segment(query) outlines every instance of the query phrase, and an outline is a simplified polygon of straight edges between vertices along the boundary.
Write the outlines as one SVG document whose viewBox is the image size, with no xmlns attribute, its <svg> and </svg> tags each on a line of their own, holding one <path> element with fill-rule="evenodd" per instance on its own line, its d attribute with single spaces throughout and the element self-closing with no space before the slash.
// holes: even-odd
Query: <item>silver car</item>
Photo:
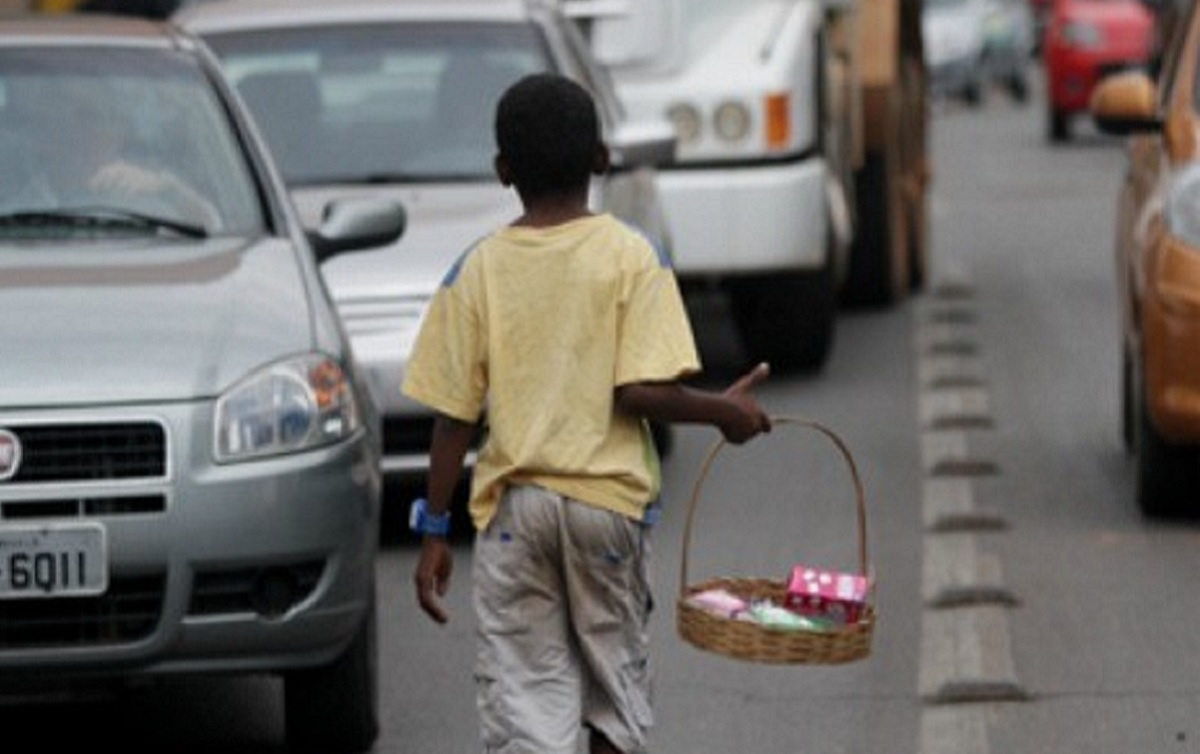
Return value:
<svg viewBox="0 0 1200 754">
<path fill-rule="evenodd" d="M 284 680 L 287 740 L 293 748 L 327 752 L 368 750 L 377 735 L 373 572 L 380 521 L 380 423 L 318 269 L 318 261 L 345 251 L 391 242 L 403 231 L 404 210 L 393 202 L 332 201 L 321 226 L 305 234 L 266 151 L 209 51 L 173 26 L 92 16 L 44 17 L 0 22 L 0 320 L 6 323 L 0 358 L 0 690 L 17 694 L 186 673 L 279 674 Z"/>
<path fill-rule="evenodd" d="M 322 269 L 384 415 L 384 470 L 395 478 L 419 480 L 427 471 L 432 414 L 400 393 L 404 369 L 427 304 L 454 260 L 484 234 L 521 214 L 516 194 L 500 186 L 493 173 L 492 113 L 500 92 L 524 74 L 552 70 L 576 79 L 592 90 L 619 167 L 595 184 L 593 206 L 624 219 L 669 254 L 671 245 L 652 167 L 674 158 L 675 134 L 669 123 L 629 123 L 606 72 L 596 65 L 579 30 L 550 3 L 515 0 L 226 0 L 187 5 L 174 20 L 202 36 L 215 50 L 270 143 L 306 225 L 319 223 L 324 204 L 334 197 L 379 196 L 400 200 L 409 215 L 408 229 L 401 242 L 382 250 L 330 262 Z M 656 427 L 661 446 L 668 440 L 663 427 Z"/>
</svg>

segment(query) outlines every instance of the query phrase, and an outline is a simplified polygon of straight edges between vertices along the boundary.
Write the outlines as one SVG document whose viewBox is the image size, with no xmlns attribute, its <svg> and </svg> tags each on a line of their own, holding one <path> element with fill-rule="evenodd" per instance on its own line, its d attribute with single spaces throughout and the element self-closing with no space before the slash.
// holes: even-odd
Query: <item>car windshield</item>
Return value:
<svg viewBox="0 0 1200 754">
<path fill-rule="evenodd" d="M 494 105 L 503 89 L 525 74 L 553 69 L 541 34 L 527 24 L 412 23 L 404 24 L 337 25 L 205 35 L 253 113 L 289 185 L 493 179 L 494 142 L 492 124 Z"/>
<path fill-rule="evenodd" d="M 167 234 L 185 237 L 248 233 L 263 226 L 259 196 L 243 152 L 210 82 L 190 58 L 172 51 L 24 47 L 0 50 L 0 238 L 65 234 Z"/>
</svg>

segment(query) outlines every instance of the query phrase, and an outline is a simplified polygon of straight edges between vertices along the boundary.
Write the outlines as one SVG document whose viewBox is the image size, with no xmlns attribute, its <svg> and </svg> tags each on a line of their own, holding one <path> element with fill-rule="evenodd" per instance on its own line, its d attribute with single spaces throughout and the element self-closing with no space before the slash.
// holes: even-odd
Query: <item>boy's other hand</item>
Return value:
<svg viewBox="0 0 1200 754">
<path fill-rule="evenodd" d="M 721 425 L 721 431 L 726 440 L 735 444 L 741 444 L 760 434 L 771 431 L 771 420 L 753 394 L 753 390 L 770 376 L 770 368 L 766 362 L 762 362 L 740 378 L 724 391 L 724 395 L 737 409 L 731 419 Z"/>
<path fill-rule="evenodd" d="M 438 599 L 447 593 L 453 566 L 452 552 L 445 538 L 433 536 L 424 536 L 422 543 L 422 547 L 414 578 L 418 601 L 422 609 L 431 619 L 440 624 L 446 624 L 450 618 Z"/>
</svg>

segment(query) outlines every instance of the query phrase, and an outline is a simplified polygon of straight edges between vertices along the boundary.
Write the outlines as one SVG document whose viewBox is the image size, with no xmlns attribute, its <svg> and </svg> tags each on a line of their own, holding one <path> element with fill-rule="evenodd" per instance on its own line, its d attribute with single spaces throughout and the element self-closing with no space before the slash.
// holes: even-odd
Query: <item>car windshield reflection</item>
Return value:
<svg viewBox="0 0 1200 754">
<path fill-rule="evenodd" d="M 94 235 L 104 232 L 173 234 L 194 237 L 218 234 L 248 234 L 263 226 L 258 193 L 246 166 L 246 159 L 224 111 L 194 65 L 165 50 L 150 67 L 145 51 L 28 48 L 0 50 L 0 208 L 6 237 L 75 231 Z"/>
<path fill-rule="evenodd" d="M 453 181 L 493 180 L 492 107 L 502 90 L 523 75 L 550 69 L 543 41 L 528 25 L 411 23 L 403 24 L 344 25 L 262 32 L 210 32 L 204 37 L 223 59 L 224 67 L 252 111 L 289 184 L 354 183 Z"/>
</svg>

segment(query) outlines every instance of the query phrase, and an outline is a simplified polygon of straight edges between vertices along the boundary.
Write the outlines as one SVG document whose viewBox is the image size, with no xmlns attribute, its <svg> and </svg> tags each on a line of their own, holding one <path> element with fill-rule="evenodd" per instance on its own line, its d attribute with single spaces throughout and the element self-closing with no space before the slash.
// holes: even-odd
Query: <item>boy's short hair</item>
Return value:
<svg viewBox="0 0 1200 754">
<path fill-rule="evenodd" d="M 598 115 L 593 98 L 581 85 L 561 75 L 541 73 L 523 77 L 505 91 L 496 107 L 495 134 L 500 155 L 508 162 L 513 183 L 523 198 L 536 197 L 559 192 L 576 190 L 587 185 L 602 145 Z"/>
</svg>

